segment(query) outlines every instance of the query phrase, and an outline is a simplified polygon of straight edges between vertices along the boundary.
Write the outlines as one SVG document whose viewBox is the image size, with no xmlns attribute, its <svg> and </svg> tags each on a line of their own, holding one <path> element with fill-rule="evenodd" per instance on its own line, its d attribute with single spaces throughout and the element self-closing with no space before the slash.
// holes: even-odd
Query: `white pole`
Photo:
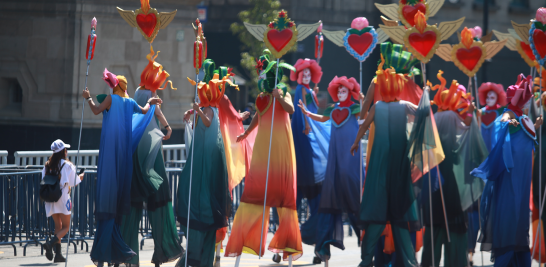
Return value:
<svg viewBox="0 0 546 267">
<path fill-rule="evenodd" d="M 76 168 L 76 173 L 74 179 L 74 185 L 76 185 L 76 180 L 79 176 L 77 172 L 78 172 L 79 159 L 80 149 L 82 131 L 83 123 L 83 119 L 85 107 L 85 100 L 86 102 L 85 98 L 82 102 L 82 113 L 81 117 L 80 128 L 78 144 L 78 150 L 75 162 Z M 70 244 L 70 234 L 72 223 L 73 215 L 72 208 L 71 210 L 69 228 L 67 238 L 67 243 L 66 254 L 65 267 L 67 267 L 68 259 L 68 255 Z M 90 63 L 91 59 L 87 60 L 87 66 L 85 84 L 85 88 L 87 88 L 87 84 L 88 72 Z M 71 193 L 71 199 L 73 202 L 74 196 L 74 191 L 76 190 L 72 190 Z M 92 50 L 93 40 L 93 38 L 91 38 L 90 50 Z M 91 58 L 90 56 L 87 58 Z"/>
<path fill-rule="evenodd" d="M 430 230 L 431 230 L 430 234 L 431 238 L 431 251 L 432 261 L 431 265 L 434 267 L 435 262 L 434 257 L 434 242 L 433 227 L 433 223 L 432 202 L 431 181 L 431 171 L 430 164 L 429 155 L 427 155 L 427 160 L 429 164 L 428 169 L 429 169 L 428 173 L 429 179 L 429 206 L 430 212 L 429 210 L 430 216 Z M 426 84 L 426 77 L 425 79 L 426 73 L 425 68 L 425 64 L 421 63 L 422 77 L 423 81 L 423 85 L 425 88 Z"/>
<path fill-rule="evenodd" d="M 542 124 L 539 128 L 539 194 L 540 198 L 538 199 L 542 198 L 542 144 L 541 146 L 542 140 Z M 541 257 L 542 239 L 542 235 L 540 234 L 542 226 L 542 223 L 541 216 L 539 216 L 539 225 L 538 229 L 539 237 L 539 265 L 541 265 Z M 539 71 L 540 78 L 539 81 L 539 108 L 540 113 L 542 116 L 542 101 L 541 96 L 542 98 L 542 92 L 541 88 L 542 84 L 542 78 L 541 74 L 542 66 L 540 66 Z M 539 202 L 539 208 L 541 212 L 539 213 L 542 213 L 543 204 Z M 530 103 L 533 104 L 535 103 Z"/>
<path fill-rule="evenodd" d="M 193 167 L 194 159 L 193 161 L 194 144 L 196 128 L 196 122 L 197 114 L 194 114 L 193 122 L 193 126 L 194 130 L 192 134 L 191 154 L 190 173 L 189 187 L 188 206 L 187 220 L 186 229 L 186 247 L 185 262 L 184 266 L 187 266 L 187 262 L 189 246 L 189 232 L 191 203 L 192 179 L 193 171 Z M 198 101 L 198 82 L 199 84 L 198 77 L 199 69 L 196 69 L 196 74 L 195 97 L 195 103 L 199 102 Z"/>
<path fill-rule="evenodd" d="M 258 253 L 259 259 L 261 258 L 263 242 L 263 233 L 264 229 L 265 214 L 267 195 L 268 182 L 270 166 L 271 142 L 272 144 L 272 135 L 274 123 L 275 111 L 275 106 L 276 102 L 274 96 L 270 96 L 273 97 L 273 102 L 271 125 L 270 133 L 269 148 L 268 155 L 267 168 L 266 181 L 264 198 L 264 202 L 262 218 L 261 234 L 260 245 L 260 250 Z M 277 87 L 277 78 L 279 67 L 279 58 L 277 58 L 276 70 L 275 81 L 275 86 L 272 90 L 277 90 L 276 85 Z"/>
<path fill-rule="evenodd" d="M 363 186 L 363 179 L 362 175 L 363 169 L 363 155 L 362 140 L 363 139 L 359 140 L 359 144 L 360 152 L 359 156 L 360 158 L 360 162 L 359 167 L 360 171 L 359 176 L 360 174 L 360 194 L 359 199 L 360 197 L 360 203 L 362 202 Z M 361 91 L 363 90 L 362 87 L 362 61 L 360 61 L 360 87 Z M 360 100 L 360 105 L 361 109 L 363 105 L 363 101 L 361 100 Z M 360 118 L 358 119 L 362 120 L 365 118 Z M 369 94 L 369 92 L 366 93 Z"/>
</svg>

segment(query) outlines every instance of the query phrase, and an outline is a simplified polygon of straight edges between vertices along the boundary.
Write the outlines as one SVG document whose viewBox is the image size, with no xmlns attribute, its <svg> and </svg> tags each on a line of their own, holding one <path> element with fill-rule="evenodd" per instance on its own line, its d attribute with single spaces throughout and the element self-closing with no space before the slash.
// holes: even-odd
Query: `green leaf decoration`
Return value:
<svg viewBox="0 0 546 267">
<path fill-rule="evenodd" d="M 389 42 L 385 42 L 380 45 L 381 54 L 385 60 L 385 64 L 383 66 L 384 69 L 393 68 L 395 69 L 396 73 L 403 74 L 409 74 L 414 66 L 420 62 L 417 58 L 412 59 L 412 55 L 410 52 L 404 51 L 403 46 L 398 44 L 393 44 Z"/>
<path fill-rule="evenodd" d="M 354 115 L 359 114 L 360 112 L 360 105 L 358 104 L 354 104 L 350 106 L 351 114 Z"/>
<path fill-rule="evenodd" d="M 297 71 L 296 70 L 292 65 L 282 62 L 284 63 L 280 63 L 279 66 L 280 67 L 288 69 L 293 71 Z"/>
<path fill-rule="evenodd" d="M 205 75 L 203 81 L 203 82 L 208 83 L 213 77 L 215 70 L 215 64 L 213 60 L 211 59 L 206 59 L 203 63 L 203 68 Z"/>
<path fill-rule="evenodd" d="M 263 71 L 265 73 L 269 72 L 273 67 L 274 66 L 276 65 L 276 61 L 271 61 Z"/>
<path fill-rule="evenodd" d="M 361 30 L 360 31 L 352 28 L 351 27 L 348 31 L 352 34 L 361 35 L 365 33 L 370 31 L 372 29 L 371 25 L 370 27 L 367 27 Z"/>
</svg>

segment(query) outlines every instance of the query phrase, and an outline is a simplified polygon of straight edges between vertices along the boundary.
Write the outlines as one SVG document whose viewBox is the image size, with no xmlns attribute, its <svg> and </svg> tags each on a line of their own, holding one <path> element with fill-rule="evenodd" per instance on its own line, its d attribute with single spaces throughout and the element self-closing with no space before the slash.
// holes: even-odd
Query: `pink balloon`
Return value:
<svg viewBox="0 0 546 267">
<path fill-rule="evenodd" d="M 475 26 L 473 30 L 473 37 L 477 38 L 481 38 L 482 36 L 482 31 L 481 27 L 477 26 Z"/>
<path fill-rule="evenodd" d="M 546 8 L 542 7 L 538 9 L 536 13 L 536 20 L 544 24 L 546 24 Z"/>
<path fill-rule="evenodd" d="M 355 29 L 360 31 L 361 30 L 369 26 L 369 24 L 368 20 L 364 17 L 358 17 L 354 19 L 351 24 L 351 28 Z"/>
</svg>

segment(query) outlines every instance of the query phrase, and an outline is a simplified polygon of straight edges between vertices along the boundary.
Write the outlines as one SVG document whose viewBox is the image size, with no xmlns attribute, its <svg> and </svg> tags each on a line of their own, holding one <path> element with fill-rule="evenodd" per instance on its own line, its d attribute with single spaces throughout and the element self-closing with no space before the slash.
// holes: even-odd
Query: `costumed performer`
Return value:
<svg viewBox="0 0 546 267">
<path fill-rule="evenodd" d="M 493 127 L 496 119 L 503 114 L 505 106 L 507 105 L 506 94 L 502 84 L 497 84 L 488 82 L 486 83 L 482 83 L 478 90 L 478 94 L 480 103 L 483 107 L 479 110 L 478 115 L 480 116 L 482 137 L 489 152 L 496 143 L 496 132 L 499 128 Z"/>
<path fill-rule="evenodd" d="M 360 207 L 359 218 L 365 232 L 361 246 L 361 260 L 360 267 L 372 266 L 372 261 L 376 245 L 387 224 L 390 223 L 397 255 L 405 266 L 418 266 L 415 256 L 414 248 L 411 241 L 410 232 L 419 230 L 419 223 L 416 200 L 413 190 L 411 157 L 408 156 L 413 140 L 423 140 L 423 136 L 414 136 L 414 129 L 409 136 L 408 131 L 416 118 L 416 112 L 423 113 L 422 125 L 426 122 L 426 118 L 430 116 L 430 107 L 427 105 L 422 108 L 399 98 L 407 80 L 403 74 L 397 74 L 394 68 L 383 68 L 385 61 L 382 53 L 382 60 L 376 72 L 375 87 L 381 94 L 382 100 L 377 102 L 371 109 L 364 122 L 360 127 L 351 149 L 352 154 L 359 149 L 360 141 L 373 121 L 375 125 L 375 138 L 373 142 L 362 199 Z M 444 156 L 433 152 L 434 158 Z M 420 143 L 416 147 L 424 146 Z"/>
<path fill-rule="evenodd" d="M 342 213 L 347 213 L 355 233 L 361 233 L 357 225 L 357 215 L 359 210 L 360 178 L 360 158 L 352 156 L 347 152 L 352 144 L 352 140 L 356 137 L 358 130 L 358 118 L 360 111 L 360 105 L 351 101 L 351 96 L 356 100 L 364 100 L 364 96 L 360 91 L 359 83 L 354 78 L 340 77 L 335 76 L 328 86 L 328 92 L 336 104 L 326 109 L 323 115 L 318 115 L 307 109 L 302 100 L 298 101 L 301 112 L 308 118 L 318 122 L 330 122 L 333 127 L 331 127 L 327 166 L 321 194 L 319 210 L 317 216 L 317 226 L 314 234 L 316 239 L 315 254 L 327 263 L 331 256 L 330 245 L 344 250 Z M 363 165 L 361 177 L 365 177 Z M 357 153 L 361 153 L 359 148 Z"/>
<path fill-rule="evenodd" d="M 126 244 L 121 235 L 120 226 L 123 216 L 130 214 L 130 195 L 133 164 L 132 156 L 147 126 L 150 122 L 155 111 L 155 105 L 163 102 L 158 98 L 148 99 L 145 106 L 141 107 L 127 95 L 127 79 L 123 76 L 116 76 L 105 69 L 102 78 L 110 88 L 110 95 L 98 95 L 97 99 L 100 105 L 95 105 L 87 88 L 83 91 L 82 95 L 89 103 L 89 107 L 95 115 L 102 113 L 103 117 L 98 164 L 95 215 L 97 223 L 93 246 L 90 256 L 92 261 L 101 267 L 105 262 L 111 264 L 127 262 L 137 254 Z"/>
<path fill-rule="evenodd" d="M 254 141 L 254 137 L 249 137 L 241 142 L 237 142 L 237 136 L 244 132 L 244 127 L 242 122 L 250 116 L 249 112 L 240 113 L 235 110 L 225 92 L 217 105 L 218 110 L 219 124 L 224 145 L 226 162 L 228 174 L 228 183 L 230 193 L 243 179 L 250 165 L 250 161 L 252 153 L 252 146 Z M 217 75 L 224 77 L 232 77 L 236 75 L 230 69 L 224 66 L 215 69 L 215 62 L 211 59 L 206 59 L 203 64 L 203 69 L 205 75 L 203 81 L 199 83 L 199 88 L 208 87 L 209 81 Z M 219 253 L 222 247 L 222 242 L 225 238 L 227 231 L 227 227 L 219 229 L 216 233 L 216 253 L 215 264 L 218 265 L 220 261 Z M 184 119 L 187 123 L 191 124 L 190 118 L 194 110 L 185 111 Z M 195 81 L 189 79 L 191 84 L 195 86 Z M 238 85 L 233 87 L 238 90 Z M 234 85 L 228 82 L 228 85 Z"/>
<path fill-rule="evenodd" d="M 283 75 L 281 68 L 276 75 L 277 67 L 274 62 L 270 62 L 270 52 L 266 48 L 263 55 L 259 58 L 261 75 L 258 85 L 261 92 L 256 101 L 257 116 L 254 116 L 251 123 L 243 135 L 238 137 L 238 141 L 244 140 L 251 132 L 257 128 L 257 133 L 250 168 L 245 179 L 245 186 L 240 205 L 235 215 L 230 236 L 226 248 L 225 256 L 232 257 L 240 256 L 242 252 L 258 255 L 264 255 L 266 238 L 263 237 L 262 249 L 260 252 L 260 241 L 262 234 L 266 237 L 268 232 L 270 207 L 276 207 L 279 217 L 279 226 L 269 245 L 268 249 L 275 253 L 283 252 L 283 257 L 285 261 L 290 255 L 294 261 L 301 256 L 303 251 L 296 208 L 296 164 L 293 140 L 289 114 L 294 113 L 294 106 L 286 85 L 280 82 Z M 262 221 L 268 162 L 270 153 L 269 170 L 269 179 L 267 187 L 267 195 L 265 211 L 265 219 L 262 232 Z M 273 112 L 273 102 L 275 102 L 274 124 L 272 126 Z M 292 67 L 286 64 L 280 64 L 279 68 Z M 269 141 L 272 129 L 271 146 Z M 278 82 L 276 88 L 275 76 Z"/>
<path fill-rule="evenodd" d="M 292 116 L 292 131 L 296 156 L 297 172 L 297 206 L 299 209 L 302 199 L 307 199 L 309 210 L 309 218 L 301 226 L 302 242 L 309 245 L 314 245 L 316 242 L 316 235 L 317 221 L 315 216 L 318 211 L 322 186 L 325 176 L 328 157 L 328 146 L 330 139 L 330 122 L 319 123 L 306 117 L 304 112 L 297 107 Z M 295 66 L 296 71 L 290 71 L 290 79 L 298 83 L 294 96 L 294 106 L 298 105 L 301 100 L 309 113 L 317 113 L 318 109 L 318 101 L 317 97 L 318 89 L 317 85 L 320 81 L 323 73 L 321 67 L 314 59 L 297 59 Z M 315 83 L 315 87 L 311 90 L 310 85 L 311 81 Z"/>
<path fill-rule="evenodd" d="M 470 171 L 481 164 L 489 154 L 479 130 L 478 122 L 473 115 L 474 107 L 470 100 L 470 93 L 466 93 L 466 88 L 453 80 L 449 87 L 446 87 L 446 79 L 442 77 L 443 71 L 438 71 L 437 78 L 441 81 L 440 85 L 433 86 L 432 90 L 438 90 L 432 103 L 438 106 L 438 110 L 434 115 L 442 147 L 446 153 L 445 158 L 438 167 L 431 170 L 432 216 L 434 248 L 431 244 L 431 237 L 429 183 L 424 182 L 422 194 L 423 222 L 425 226 L 424 247 L 421 262 L 422 266 L 439 266 L 441 258 L 442 245 L 445 245 L 444 266 L 467 266 L 469 262 L 468 258 L 467 211 L 479 198 L 483 190 L 483 183 L 480 179 L 470 175 Z M 432 263 L 431 253 L 434 253 L 434 263 Z M 447 218 L 447 230 L 444 213 Z"/>
<path fill-rule="evenodd" d="M 520 74 L 515 85 L 509 86 L 506 93 L 509 105 L 502 116 L 495 122 L 501 124 L 498 134 L 498 139 L 487 159 L 477 168 L 473 170 L 471 174 L 484 179 L 486 183 L 482 196 L 480 206 L 480 217 L 482 228 L 478 242 L 482 242 L 481 251 L 491 251 L 495 266 L 531 266 L 531 258 L 529 248 L 529 208 L 530 190 L 532 175 L 532 157 L 536 139 L 535 131 L 542 123 L 542 118 L 538 117 L 535 124 L 522 112 L 523 107 L 532 97 L 532 77 Z"/>
<path fill-rule="evenodd" d="M 198 83 L 199 104 L 193 103 L 193 109 L 198 116 L 194 130 L 193 144 L 189 151 L 189 155 L 193 154 L 193 158 L 188 158 L 179 181 L 178 194 L 177 218 L 184 232 L 188 231 L 188 238 L 192 245 L 186 248 L 187 252 L 177 263 L 177 267 L 184 266 L 184 257 L 188 257 L 187 262 L 189 266 L 202 267 L 213 267 L 217 230 L 224 228 L 228 225 L 228 217 L 231 212 L 231 199 L 229 190 L 228 169 L 222 135 L 220 127 L 219 106 L 225 92 L 225 83 L 231 83 L 228 73 L 221 79 L 216 72 L 212 77 L 209 77 L 208 83 Z M 191 191 L 190 224 L 188 229 L 187 220 L 190 183 L 190 171 L 192 176 Z M 209 61 L 209 66 L 214 64 Z M 196 83 L 190 80 L 193 85 Z"/>
<path fill-rule="evenodd" d="M 412 59 L 412 54 L 404 50 L 403 45 L 393 44 L 389 42 L 380 43 L 380 50 L 385 62 L 382 68 L 394 68 L 396 73 L 404 75 L 406 81 L 398 99 L 407 101 L 412 103 L 418 105 L 424 91 L 413 80 L 414 76 L 419 74 L 418 70 L 414 66 L 420 62 L 416 59 Z M 400 262 L 395 255 L 395 247 L 390 224 L 387 224 L 381 238 L 377 243 L 374 259 L 375 264 L 384 264 L 388 265 L 389 262 Z M 367 96 L 363 104 L 360 116 L 363 120 L 366 116 L 371 105 L 382 99 L 381 94 L 375 86 L 373 78 L 367 92 Z M 422 248 L 422 230 L 410 232 L 412 243 L 417 253 Z M 373 145 L 375 136 L 375 126 L 372 121 L 369 131 L 366 155 L 371 155 Z M 371 157 L 366 157 L 366 167 L 368 164 Z"/>
<path fill-rule="evenodd" d="M 124 264 L 128 266 L 139 266 L 139 227 L 143 214 L 143 209 L 146 208 L 152 232 L 152 236 L 154 243 L 154 251 L 151 261 L 155 266 L 175 260 L 181 256 L 183 251 L 181 247 L 172 206 L 172 196 L 163 158 L 162 141 L 170 138 L 172 131 L 159 105 L 155 110 L 153 118 L 145 128 L 145 133 L 142 137 L 133 156 L 133 167 L 130 198 L 131 204 L 131 212 L 123 218 L 121 226 L 122 237 L 137 255 Z M 155 56 L 151 46 L 150 52 L 147 56 L 148 63 L 141 74 L 140 83 L 133 98 L 138 105 L 144 105 L 149 99 L 157 97 L 156 91 L 165 89 L 168 82 L 172 85 L 171 81 L 165 81 L 170 76 L 155 59 L 159 55 L 159 50 Z M 166 136 L 160 131 L 159 122 L 168 131 Z"/>
</svg>

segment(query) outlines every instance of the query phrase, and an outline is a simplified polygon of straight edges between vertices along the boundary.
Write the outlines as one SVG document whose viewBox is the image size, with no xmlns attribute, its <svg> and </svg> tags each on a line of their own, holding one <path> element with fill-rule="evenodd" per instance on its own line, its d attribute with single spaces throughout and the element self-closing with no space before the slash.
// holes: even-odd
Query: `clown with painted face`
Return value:
<svg viewBox="0 0 546 267">
<path fill-rule="evenodd" d="M 498 122 L 500 126 L 498 133 L 498 140 L 493 147 L 489 156 L 479 167 L 473 170 L 472 174 L 486 181 L 485 189 L 481 201 L 480 219 L 482 226 L 480 241 L 482 244 L 481 251 L 491 251 L 494 258 L 495 266 L 508 266 L 512 263 L 517 262 L 519 266 L 531 266 L 531 259 L 529 249 L 529 203 L 532 174 L 532 156 L 536 141 L 535 129 L 542 125 L 542 117 L 538 117 L 534 124 L 522 111 L 526 103 L 532 99 L 533 93 L 532 88 L 533 84 L 531 76 L 526 77 L 521 73 L 515 85 L 509 86 L 506 93 L 508 105 Z"/>
<path fill-rule="evenodd" d="M 351 97 L 358 101 L 363 100 L 364 96 L 360 91 L 359 83 L 354 78 L 336 77 L 329 83 L 328 92 L 336 104 L 326 109 L 323 116 L 309 111 L 301 99 L 298 105 L 307 118 L 319 122 L 331 122 L 331 127 L 328 157 L 318 213 L 316 218 L 318 226 L 315 233 L 315 254 L 327 263 L 330 257 L 330 244 L 344 250 L 343 235 L 338 233 L 338 229 L 342 229 L 342 213 L 347 213 L 356 233 L 361 232 L 356 225 L 359 207 L 360 181 L 360 158 L 351 156 L 348 151 L 358 131 L 358 118 L 360 110 L 360 105 L 352 101 Z"/>
<path fill-rule="evenodd" d="M 439 266 L 441 258 L 435 255 L 435 262 L 431 263 L 431 252 L 440 255 L 441 249 L 445 246 L 444 266 L 467 266 L 468 232 L 468 222 L 466 218 L 466 213 L 479 198 L 483 189 L 483 184 L 479 178 L 474 177 L 469 174 L 472 169 L 478 166 L 487 156 L 488 152 L 480 133 L 477 121 L 473 115 L 474 108 L 470 93 L 466 93 L 466 88 L 453 80 L 448 86 L 446 79 L 442 77 L 443 72 L 439 71 L 437 77 L 442 83 L 431 88 L 438 91 L 431 103 L 437 106 L 438 110 L 434 115 L 441 145 L 445 153 L 445 159 L 435 168 L 430 171 L 433 186 L 432 190 L 432 197 L 428 195 L 429 190 L 427 181 L 423 183 L 422 197 L 423 221 L 425 226 L 424 247 L 422 257 L 422 266 Z M 432 205 L 432 222 L 434 237 L 434 248 L 430 241 L 431 221 L 430 206 Z M 442 203 L 445 203 L 447 223 L 444 215 Z M 441 191 L 437 181 L 443 181 Z M 446 239 L 449 234 L 450 242 Z"/>
<path fill-rule="evenodd" d="M 321 123 L 310 119 L 299 109 L 295 109 L 291 122 L 296 156 L 297 172 L 297 181 L 298 185 L 297 198 L 298 208 L 302 199 L 306 197 L 310 210 L 310 218 L 301 227 L 302 241 L 306 244 L 311 245 L 315 245 L 316 230 L 316 226 L 314 217 L 317 212 L 320 201 L 320 195 L 326 171 L 326 164 L 328 156 L 328 147 L 330 139 L 330 122 Z M 319 83 L 322 76 L 322 69 L 314 59 L 298 59 L 294 66 L 295 70 L 290 72 L 290 79 L 298 83 L 294 96 L 294 105 L 297 105 L 301 100 L 309 112 L 316 113 L 318 110 L 318 101 L 316 95 L 319 87 L 315 86 Z M 315 84 L 314 91 L 310 86 L 311 81 Z"/>
<path fill-rule="evenodd" d="M 502 85 L 489 82 L 481 84 L 478 90 L 480 104 L 483 106 L 477 114 L 480 115 L 481 125 L 481 130 L 483 138 L 489 152 L 496 142 L 496 128 L 494 123 L 497 118 L 502 114 L 507 103 L 506 94 Z"/>
</svg>

